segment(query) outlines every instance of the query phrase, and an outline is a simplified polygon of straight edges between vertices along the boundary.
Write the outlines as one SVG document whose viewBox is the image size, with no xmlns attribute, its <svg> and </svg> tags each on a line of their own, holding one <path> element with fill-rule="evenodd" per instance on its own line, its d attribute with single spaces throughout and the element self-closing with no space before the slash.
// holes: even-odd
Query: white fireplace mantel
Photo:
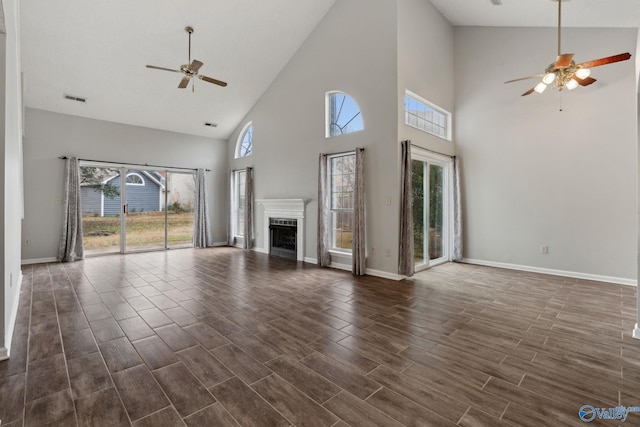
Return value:
<svg viewBox="0 0 640 427">
<path fill-rule="evenodd" d="M 296 259 L 299 261 L 304 261 L 304 235 L 305 203 L 305 199 L 256 199 L 255 202 L 264 207 L 263 228 L 263 246 L 262 251 L 268 253 L 270 245 L 270 231 L 269 233 L 270 218 L 278 218 L 297 219 Z"/>
</svg>

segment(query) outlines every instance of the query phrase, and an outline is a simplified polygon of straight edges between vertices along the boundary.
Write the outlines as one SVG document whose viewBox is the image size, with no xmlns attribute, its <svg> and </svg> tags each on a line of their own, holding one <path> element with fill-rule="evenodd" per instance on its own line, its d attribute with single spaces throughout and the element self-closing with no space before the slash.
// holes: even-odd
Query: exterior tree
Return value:
<svg viewBox="0 0 640 427">
<path fill-rule="evenodd" d="M 81 184 L 88 185 L 92 187 L 94 191 L 103 193 L 105 197 L 112 199 L 120 196 L 120 189 L 106 180 L 111 177 L 112 177 L 114 173 L 113 170 L 107 168 L 89 167 L 80 167 L 80 180 Z"/>
</svg>

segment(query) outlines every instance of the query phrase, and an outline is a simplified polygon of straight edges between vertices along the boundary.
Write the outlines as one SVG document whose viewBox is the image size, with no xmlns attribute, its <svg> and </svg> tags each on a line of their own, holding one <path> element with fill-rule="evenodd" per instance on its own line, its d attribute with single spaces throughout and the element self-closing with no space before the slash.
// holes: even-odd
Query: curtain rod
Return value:
<svg viewBox="0 0 640 427">
<path fill-rule="evenodd" d="M 363 147 L 356 147 L 355 149 L 340 152 L 330 153 L 321 153 L 324 155 L 331 156 L 335 156 L 348 155 L 353 153 L 357 150 L 361 150 L 365 151 L 365 148 Z"/>
<path fill-rule="evenodd" d="M 412 147 L 415 147 L 420 149 L 426 151 L 436 154 L 454 159 L 457 157 L 454 155 L 450 155 L 438 152 L 437 151 L 428 149 L 414 144 L 407 140 Z"/>
<path fill-rule="evenodd" d="M 133 163 L 116 162 L 110 161 L 106 161 L 87 159 L 77 159 L 80 161 L 85 161 L 99 163 L 114 164 L 118 165 L 131 166 L 140 166 L 158 168 L 170 169 L 179 170 L 191 170 L 195 171 L 198 169 L 196 168 L 174 167 L 158 165 L 141 164 Z M 69 158 L 66 156 L 60 156 L 59 159 L 65 160 Z M 210 172 L 210 169 L 205 169 L 206 172 Z"/>
</svg>

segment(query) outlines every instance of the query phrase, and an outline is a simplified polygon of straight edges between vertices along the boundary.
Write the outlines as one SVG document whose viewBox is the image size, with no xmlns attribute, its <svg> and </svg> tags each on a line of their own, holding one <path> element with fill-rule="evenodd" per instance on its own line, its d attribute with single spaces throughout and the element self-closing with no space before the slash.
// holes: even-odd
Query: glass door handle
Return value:
<svg viewBox="0 0 640 427">
<path fill-rule="evenodd" d="M 128 204 L 124 204 L 123 207 L 123 212 L 124 214 L 128 214 Z"/>
</svg>

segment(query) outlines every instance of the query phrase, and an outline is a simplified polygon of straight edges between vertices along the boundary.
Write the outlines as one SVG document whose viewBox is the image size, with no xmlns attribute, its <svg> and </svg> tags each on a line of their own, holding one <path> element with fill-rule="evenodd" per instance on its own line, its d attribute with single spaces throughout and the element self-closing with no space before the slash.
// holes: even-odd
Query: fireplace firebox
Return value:
<svg viewBox="0 0 640 427">
<path fill-rule="evenodd" d="M 270 249 L 269 253 L 272 255 L 296 260 L 297 256 L 297 219 L 281 218 L 269 218 L 270 242 Z"/>
</svg>

